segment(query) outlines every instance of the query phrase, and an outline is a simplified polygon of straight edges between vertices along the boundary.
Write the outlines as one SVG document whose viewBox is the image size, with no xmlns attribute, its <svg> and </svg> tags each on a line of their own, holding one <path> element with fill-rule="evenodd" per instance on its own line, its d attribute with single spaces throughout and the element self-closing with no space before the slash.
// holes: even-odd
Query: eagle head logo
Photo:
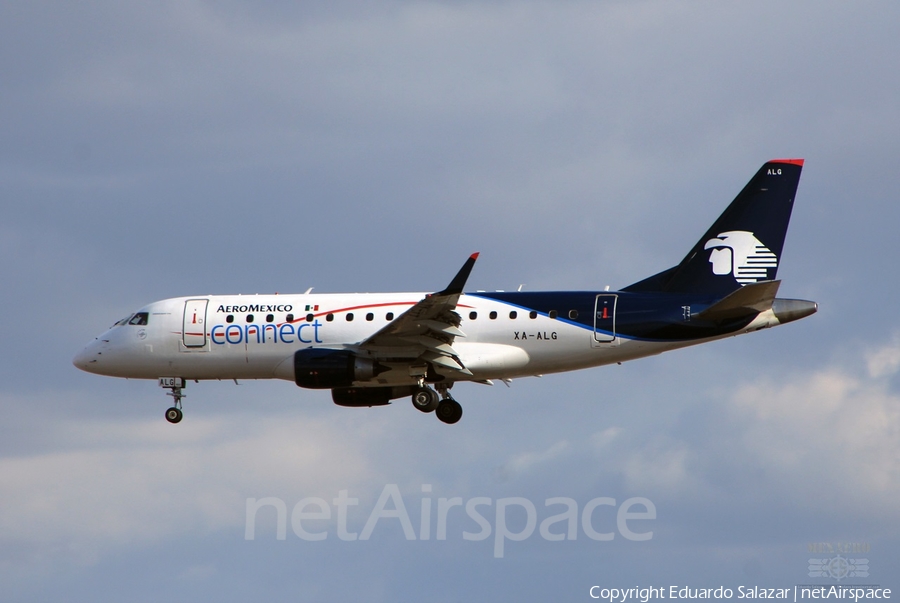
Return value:
<svg viewBox="0 0 900 603">
<path fill-rule="evenodd" d="M 732 274 L 737 281 L 743 286 L 750 283 L 768 280 L 768 268 L 777 268 L 777 256 L 757 239 L 752 232 L 744 231 L 727 231 L 719 234 L 716 238 L 709 239 L 705 244 L 704 249 L 712 249 L 709 259 L 712 267 L 713 274 L 718 275 Z"/>
</svg>

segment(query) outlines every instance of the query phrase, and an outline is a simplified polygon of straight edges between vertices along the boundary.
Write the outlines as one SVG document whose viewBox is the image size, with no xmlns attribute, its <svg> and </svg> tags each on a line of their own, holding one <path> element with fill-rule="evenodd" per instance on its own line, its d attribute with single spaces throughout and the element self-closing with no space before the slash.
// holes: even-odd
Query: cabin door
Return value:
<svg viewBox="0 0 900 603">
<path fill-rule="evenodd" d="M 206 314 L 207 311 L 208 299 L 190 299 L 185 302 L 182 333 L 183 335 L 183 343 L 186 348 L 198 348 L 205 347 L 207 343 Z"/>
<path fill-rule="evenodd" d="M 599 294 L 596 296 L 594 317 L 594 341 L 600 343 L 610 343 L 616 341 L 616 325 L 615 321 L 617 298 L 617 294 Z"/>
</svg>

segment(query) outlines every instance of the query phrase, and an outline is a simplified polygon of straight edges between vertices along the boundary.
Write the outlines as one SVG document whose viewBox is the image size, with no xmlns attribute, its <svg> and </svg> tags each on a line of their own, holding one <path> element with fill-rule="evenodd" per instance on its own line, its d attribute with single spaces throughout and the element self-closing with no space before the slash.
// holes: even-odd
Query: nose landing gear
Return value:
<svg viewBox="0 0 900 603">
<path fill-rule="evenodd" d="M 165 416 L 167 421 L 173 424 L 179 423 L 183 417 L 182 405 L 181 401 L 186 395 L 181 392 L 186 385 L 184 378 L 162 377 L 159 380 L 159 384 L 162 388 L 172 390 L 166 394 L 174 399 L 174 405 L 166 410 Z"/>
<path fill-rule="evenodd" d="M 177 407 L 172 407 L 166 410 L 166 419 L 171 423 L 175 424 L 181 421 L 183 417 L 183 413 L 181 409 Z"/>
</svg>

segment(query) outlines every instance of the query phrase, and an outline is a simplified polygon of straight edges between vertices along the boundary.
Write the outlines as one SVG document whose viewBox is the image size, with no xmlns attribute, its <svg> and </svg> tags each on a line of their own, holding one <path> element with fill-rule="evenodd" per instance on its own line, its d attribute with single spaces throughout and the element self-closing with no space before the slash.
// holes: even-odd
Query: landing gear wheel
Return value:
<svg viewBox="0 0 900 603">
<path fill-rule="evenodd" d="M 453 399 L 448 398 L 443 400 L 437 405 L 436 414 L 439 420 L 448 424 L 455 424 L 461 419 L 463 412 L 461 405 Z"/>
<path fill-rule="evenodd" d="M 438 406 L 440 401 L 440 397 L 433 389 L 426 387 L 417 387 L 414 391 L 411 397 L 412 401 L 414 407 L 422 412 L 429 413 L 434 411 Z"/>
<path fill-rule="evenodd" d="M 175 424 L 182 420 L 183 414 L 181 409 L 182 405 L 182 400 L 185 396 L 183 389 L 186 385 L 186 379 L 179 377 L 159 377 L 159 384 L 162 388 L 170 390 L 166 395 L 173 397 L 174 406 L 166 410 L 165 416 L 168 422 Z"/>
<path fill-rule="evenodd" d="M 167 421 L 174 424 L 178 423 L 182 420 L 183 416 L 182 410 L 176 407 L 172 407 L 167 410 L 165 415 Z"/>
</svg>

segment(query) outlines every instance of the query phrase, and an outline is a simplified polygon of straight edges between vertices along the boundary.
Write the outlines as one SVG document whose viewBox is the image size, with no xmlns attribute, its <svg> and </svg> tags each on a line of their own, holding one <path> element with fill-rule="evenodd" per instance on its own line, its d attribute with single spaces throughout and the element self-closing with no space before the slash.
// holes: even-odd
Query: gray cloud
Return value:
<svg viewBox="0 0 900 603">
<path fill-rule="evenodd" d="M 5 600 L 67 599 L 262 598 L 396 600 L 575 599 L 596 581 L 703 580 L 805 581 L 808 542 L 846 538 L 872 541 L 872 580 L 887 585 L 900 554 L 896 530 L 897 344 L 893 341 L 898 180 L 893 163 L 898 151 L 896 6 L 889 3 L 701 4 L 650 2 L 304 4 L 179 2 L 157 5 L 27 3 L 0 5 L 0 208 L 0 298 L 4 306 L 0 444 L 0 590 Z M 285 383 L 191 384 L 185 422 L 174 431 L 161 417 L 165 399 L 155 384 L 79 375 L 69 362 L 77 348 L 121 316 L 154 299 L 198 293 L 438 289 L 473 250 L 484 252 L 470 280 L 474 289 L 619 287 L 676 263 L 764 160 L 781 155 L 807 157 L 781 270 L 782 294 L 819 300 L 820 314 L 794 326 L 615 367 L 513 382 L 513 387 L 459 387 L 467 416 L 452 430 L 400 404 L 372 411 L 335 408 L 326 396 Z M 374 502 L 385 483 L 396 483 L 413 502 L 429 482 L 436 496 L 548 497 L 648 496 L 660 511 L 651 543 L 527 540 L 495 563 L 490 542 L 406 542 L 397 528 L 364 543 L 242 540 L 246 497 L 333 497 L 345 487 Z"/>
</svg>

